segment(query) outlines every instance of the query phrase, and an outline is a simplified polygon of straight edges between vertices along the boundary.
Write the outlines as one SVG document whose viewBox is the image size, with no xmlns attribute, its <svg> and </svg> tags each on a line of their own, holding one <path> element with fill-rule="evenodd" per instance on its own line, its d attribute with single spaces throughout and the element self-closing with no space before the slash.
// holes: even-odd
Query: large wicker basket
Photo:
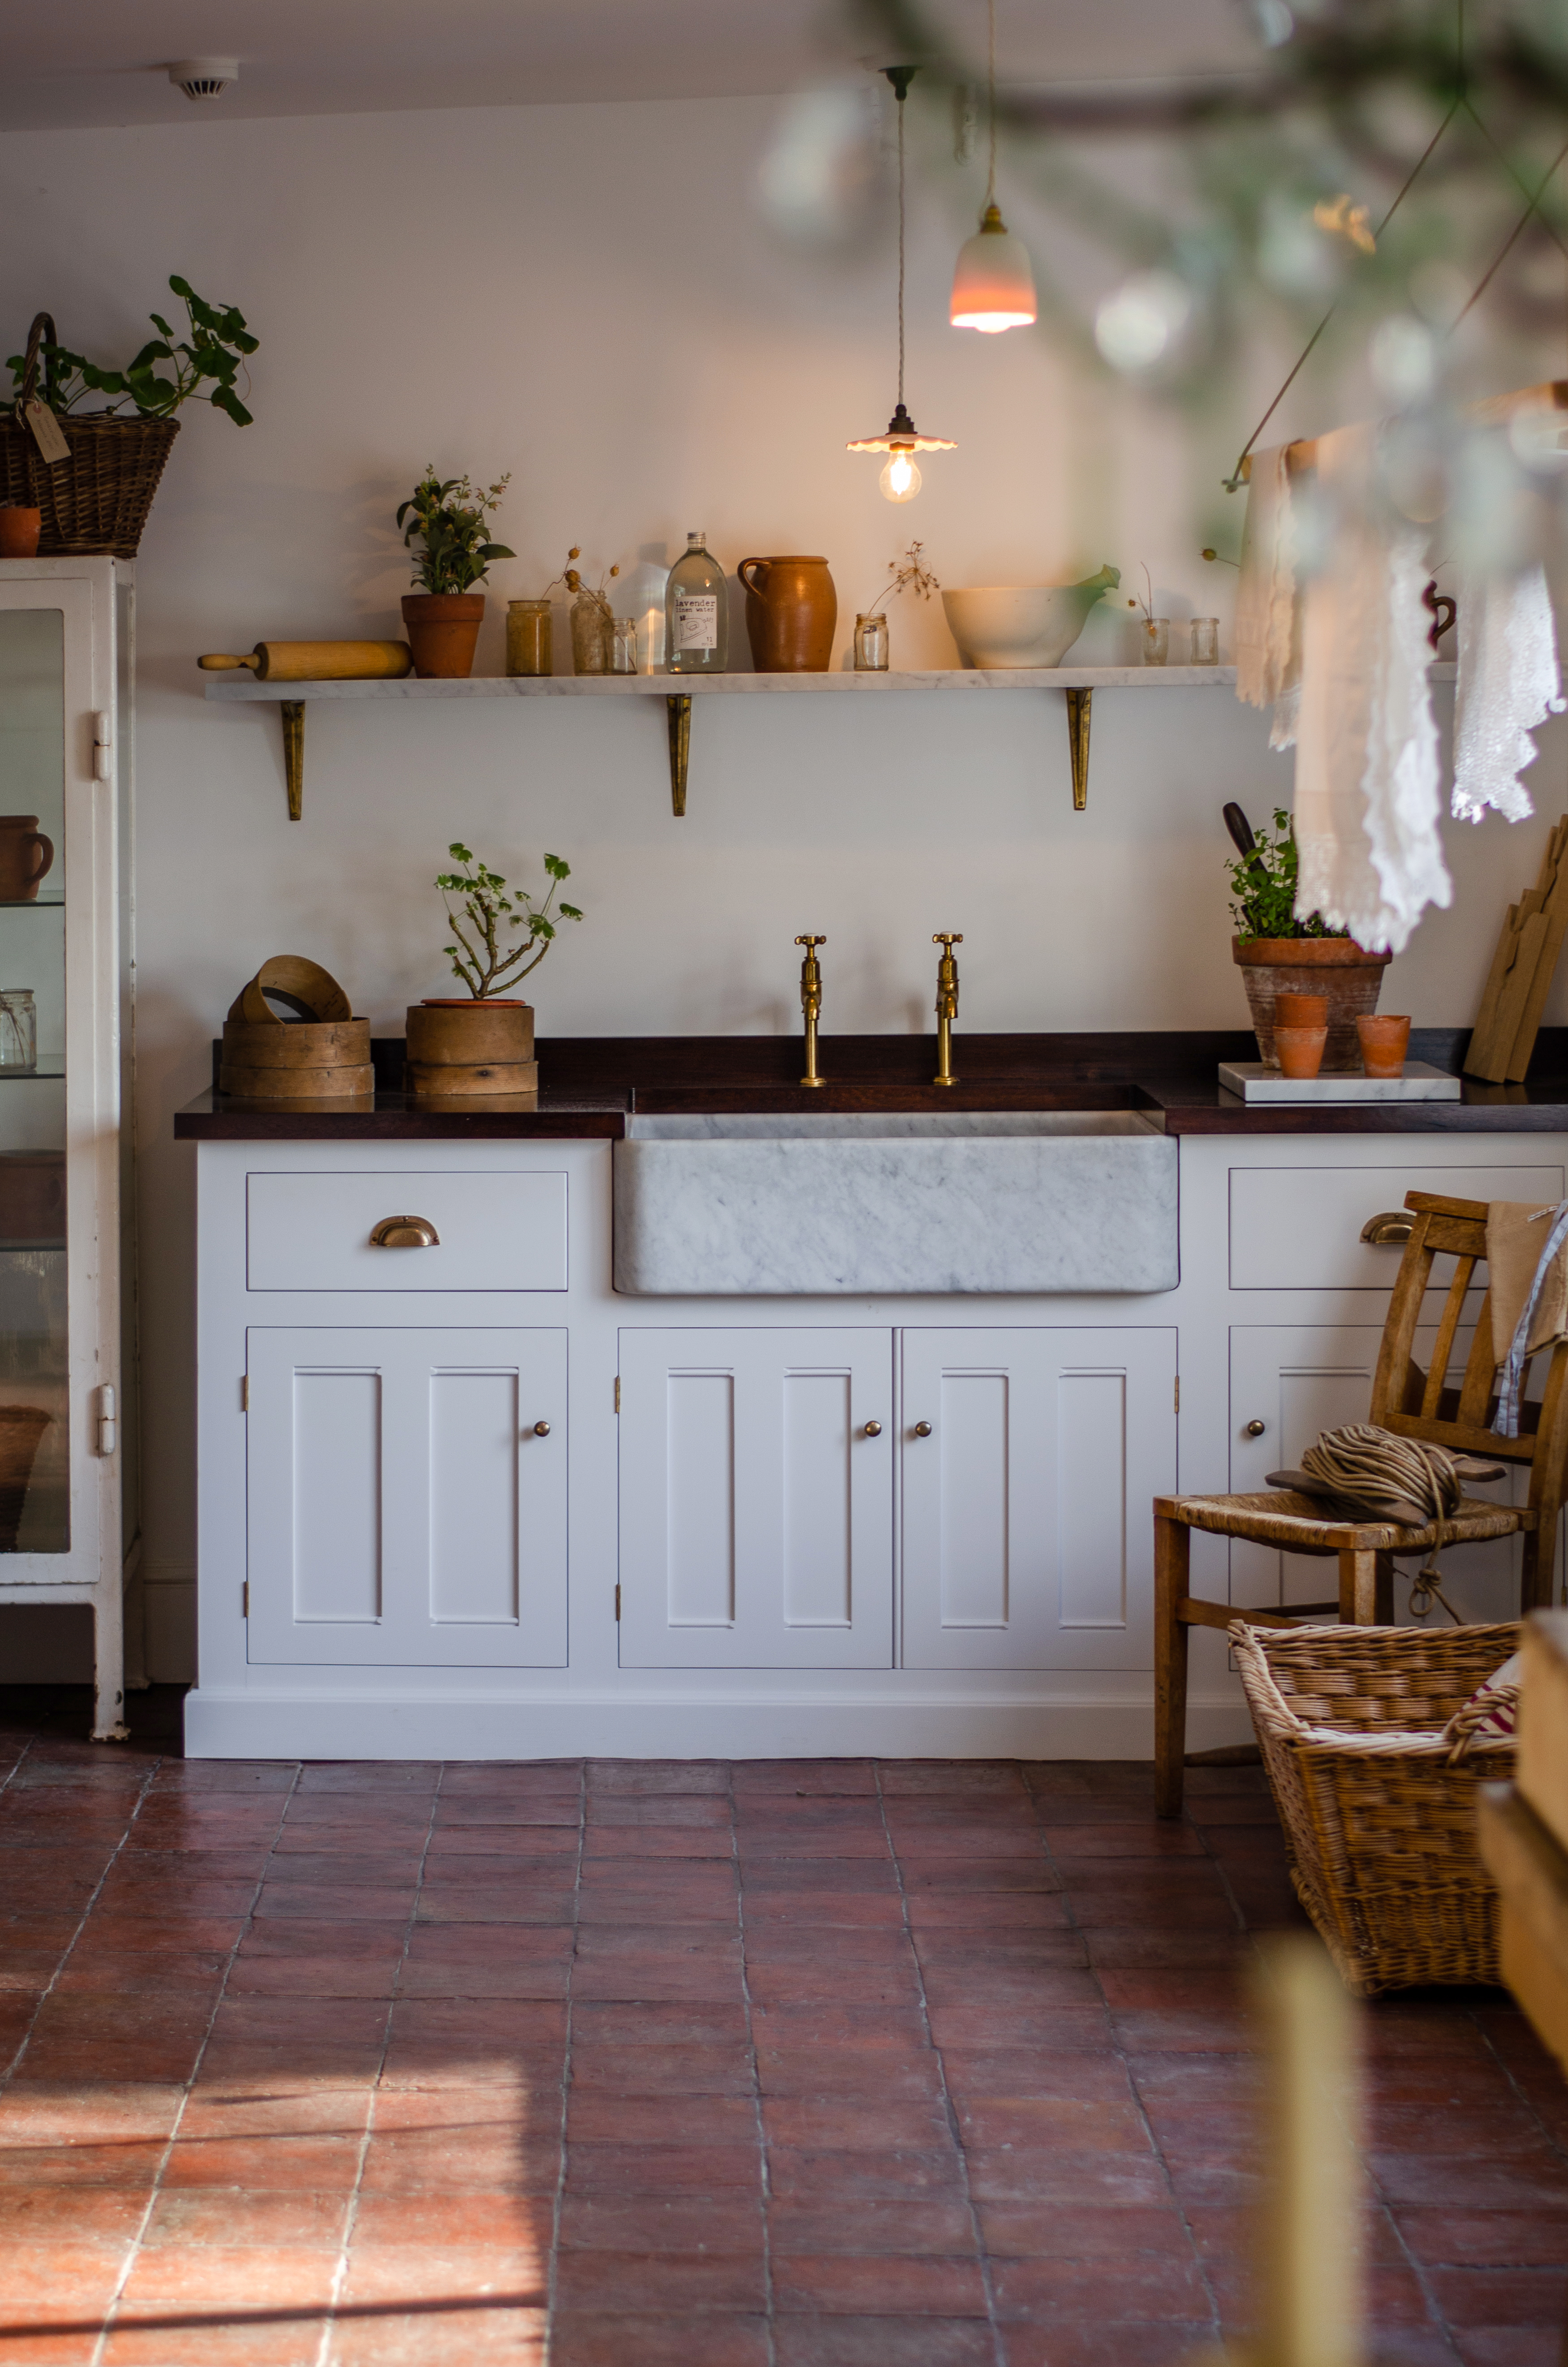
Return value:
<svg viewBox="0 0 1568 2367">
<path fill-rule="evenodd" d="M 170 419 L 67 414 L 59 423 L 70 447 L 68 459 L 46 464 L 30 432 L 10 417 L 0 421 L 0 504 L 40 510 L 40 556 L 109 555 L 133 559 L 180 423 Z M 29 399 L 37 389 L 42 336 L 55 343 L 53 320 L 40 313 L 29 332 L 21 396 Z"/>
<path fill-rule="evenodd" d="M 1237 1623 L 1229 1631 L 1289 1851 L 1294 1887 L 1352 1991 L 1364 1995 L 1420 1984 L 1498 1982 L 1495 1890 L 1481 1862 L 1475 1831 L 1476 1787 L 1513 1772 L 1513 1741 L 1471 1737 L 1458 1765 L 1440 1732 L 1453 1714 L 1518 1647 L 1517 1625 L 1453 1627 L 1440 1632 L 1340 1625 L 1264 1631 Z M 1332 1727 L 1345 1741 L 1313 1738 Z"/>
</svg>

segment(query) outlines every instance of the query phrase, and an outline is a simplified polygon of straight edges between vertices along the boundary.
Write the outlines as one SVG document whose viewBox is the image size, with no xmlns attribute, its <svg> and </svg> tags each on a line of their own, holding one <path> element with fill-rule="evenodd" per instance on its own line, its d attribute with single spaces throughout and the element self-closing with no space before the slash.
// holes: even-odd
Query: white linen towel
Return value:
<svg viewBox="0 0 1568 2367">
<path fill-rule="evenodd" d="M 1375 428 L 1363 425 L 1333 432 L 1317 439 L 1318 486 L 1333 524 L 1324 562 L 1306 589 L 1294 816 L 1300 859 L 1296 915 L 1304 919 L 1315 912 L 1369 950 L 1403 950 L 1426 905 L 1449 906 L 1453 892 L 1440 845 L 1438 745 L 1427 680 L 1426 535 L 1381 501 L 1375 481 Z"/>
<path fill-rule="evenodd" d="M 1281 446 L 1255 453 L 1249 480 L 1234 621 L 1238 699 L 1258 708 L 1273 708 L 1269 745 L 1279 750 L 1292 745 L 1296 736 L 1301 655 L 1297 534 L 1289 467 L 1289 447 Z"/>
<path fill-rule="evenodd" d="M 1455 817 L 1479 822 L 1489 807 L 1514 822 L 1533 813 L 1532 798 L 1517 776 L 1539 753 L 1529 731 L 1563 707 L 1551 595 L 1540 563 L 1513 574 L 1499 574 L 1474 570 L 1461 572 L 1458 592 L 1458 666 L 1452 810 Z"/>
</svg>

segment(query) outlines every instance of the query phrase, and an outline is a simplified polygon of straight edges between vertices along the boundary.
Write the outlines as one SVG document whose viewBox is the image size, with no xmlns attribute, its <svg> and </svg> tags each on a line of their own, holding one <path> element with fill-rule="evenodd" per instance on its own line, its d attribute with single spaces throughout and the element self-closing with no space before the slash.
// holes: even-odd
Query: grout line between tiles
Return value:
<svg viewBox="0 0 1568 2367">
<path fill-rule="evenodd" d="M 744 1890 L 738 1849 L 737 1807 L 734 1794 L 734 1761 L 726 1762 L 726 1799 L 729 1809 L 732 1859 L 736 1879 L 736 1908 L 740 1947 L 740 1974 L 752 2083 L 754 2116 L 758 2146 L 761 2216 L 765 2337 L 768 2367 L 777 2367 L 777 2323 L 770 2221 L 771 2181 L 767 2141 L 763 2114 L 751 1988 L 746 1963 L 746 1936 Z"/>
<path fill-rule="evenodd" d="M 897 1883 L 904 1934 L 915 1968 L 922 2027 L 937 2065 L 942 2103 L 958 2163 L 975 2258 L 981 2275 L 995 2367 L 1006 2367 L 1005 2339 L 999 2318 L 993 2266 L 983 2234 L 971 2189 L 968 2158 L 955 2106 L 949 2087 L 943 2051 L 933 2042 L 924 1970 L 909 1915 L 909 1904 L 903 1866 L 887 1816 L 881 1760 L 873 1759 L 870 1763 L 882 1828 Z"/>
<path fill-rule="evenodd" d="M 553 2352 L 559 2298 L 560 2240 L 566 2181 L 569 2169 L 568 2124 L 573 2071 L 574 1987 L 580 1927 L 581 1893 L 585 1848 L 588 1762 L 585 1759 L 579 1763 L 578 1827 L 573 1892 L 573 1945 L 567 1966 L 559 2124 L 558 2167 L 553 2199 L 547 2289 L 543 2367 L 548 2367 Z"/>
</svg>

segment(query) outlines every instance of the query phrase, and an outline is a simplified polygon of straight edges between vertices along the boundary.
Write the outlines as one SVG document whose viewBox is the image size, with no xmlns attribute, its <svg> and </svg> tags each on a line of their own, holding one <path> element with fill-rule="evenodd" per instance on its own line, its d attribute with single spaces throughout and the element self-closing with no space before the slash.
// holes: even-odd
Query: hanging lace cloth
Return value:
<svg viewBox="0 0 1568 2367">
<path fill-rule="evenodd" d="M 1497 574 L 1476 570 L 1461 572 L 1458 591 L 1458 669 L 1452 810 L 1456 818 L 1477 821 L 1493 807 L 1512 822 L 1530 816 L 1534 804 L 1517 775 L 1535 761 L 1538 753 L 1530 730 L 1563 708 L 1551 603 L 1543 569 L 1539 563 L 1514 574 Z"/>
<path fill-rule="evenodd" d="M 1298 572 L 1298 538 L 1289 465 L 1289 447 L 1279 446 L 1253 455 L 1242 548 L 1234 623 L 1238 698 L 1257 708 L 1273 708 L 1269 745 L 1280 750 L 1295 743 L 1301 662 L 1301 607 Z"/>
<path fill-rule="evenodd" d="M 1294 810 L 1300 865 L 1296 915 L 1317 913 L 1369 950 L 1403 949 L 1427 905 L 1449 906 L 1453 892 L 1440 845 L 1438 744 L 1427 681 L 1426 535 L 1381 499 L 1374 476 L 1375 428 L 1360 425 L 1317 439 L 1318 488 L 1331 518 L 1325 559 L 1305 591 Z"/>
</svg>

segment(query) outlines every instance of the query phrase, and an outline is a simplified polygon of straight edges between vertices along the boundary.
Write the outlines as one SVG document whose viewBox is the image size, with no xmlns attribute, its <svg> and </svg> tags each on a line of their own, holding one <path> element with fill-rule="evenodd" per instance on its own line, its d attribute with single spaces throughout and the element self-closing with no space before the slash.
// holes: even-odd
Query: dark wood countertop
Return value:
<svg viewBox="0 0 1568 2367">
<path fill-rule="evenodd" d="M 1170 1134 L 1275 1135 L 1568 1131 L 1568 1027 L 1541 1030 L 1533 1077 L 1522 1086 L 1485 1086 L 1465 1080 L 1461 1100 L 1447 1103 L 1248 1107 L 1217 1084 L 1220 1061 L 1256 1058 L 1254 1037 L 1243 1031 L 1135 1031 L 960 1036 L 954 1045 L 959 1084 L 946 1089 L 933 1085 L 934 1037 L 896 1036 L 824 1037 L 820 1063 L 827 1082 L 819 1090 L 801 1089 L 801 1039 L 784 1036 L 540 1038 L 540 1103 L 532 1112 L 467 1110 L 411 1104 L 401 1092 L 403 1039 L 373 1039 L 379 1087 L 372 1106 L 351 1110 L 276 1110 L 223 1097 L 213 1086 L 175 1115 L 176 1138 L 204 1140 L 615 1139 L 624 1135 L 630 1113 L 809 1113 L 941 1110 L 1137 1109 L 1160 1117 Z M 1460 1069 L 1468 1030 L 1414 1030 L 1410 1054 L 1453 1073 Z"/>
</svg>

